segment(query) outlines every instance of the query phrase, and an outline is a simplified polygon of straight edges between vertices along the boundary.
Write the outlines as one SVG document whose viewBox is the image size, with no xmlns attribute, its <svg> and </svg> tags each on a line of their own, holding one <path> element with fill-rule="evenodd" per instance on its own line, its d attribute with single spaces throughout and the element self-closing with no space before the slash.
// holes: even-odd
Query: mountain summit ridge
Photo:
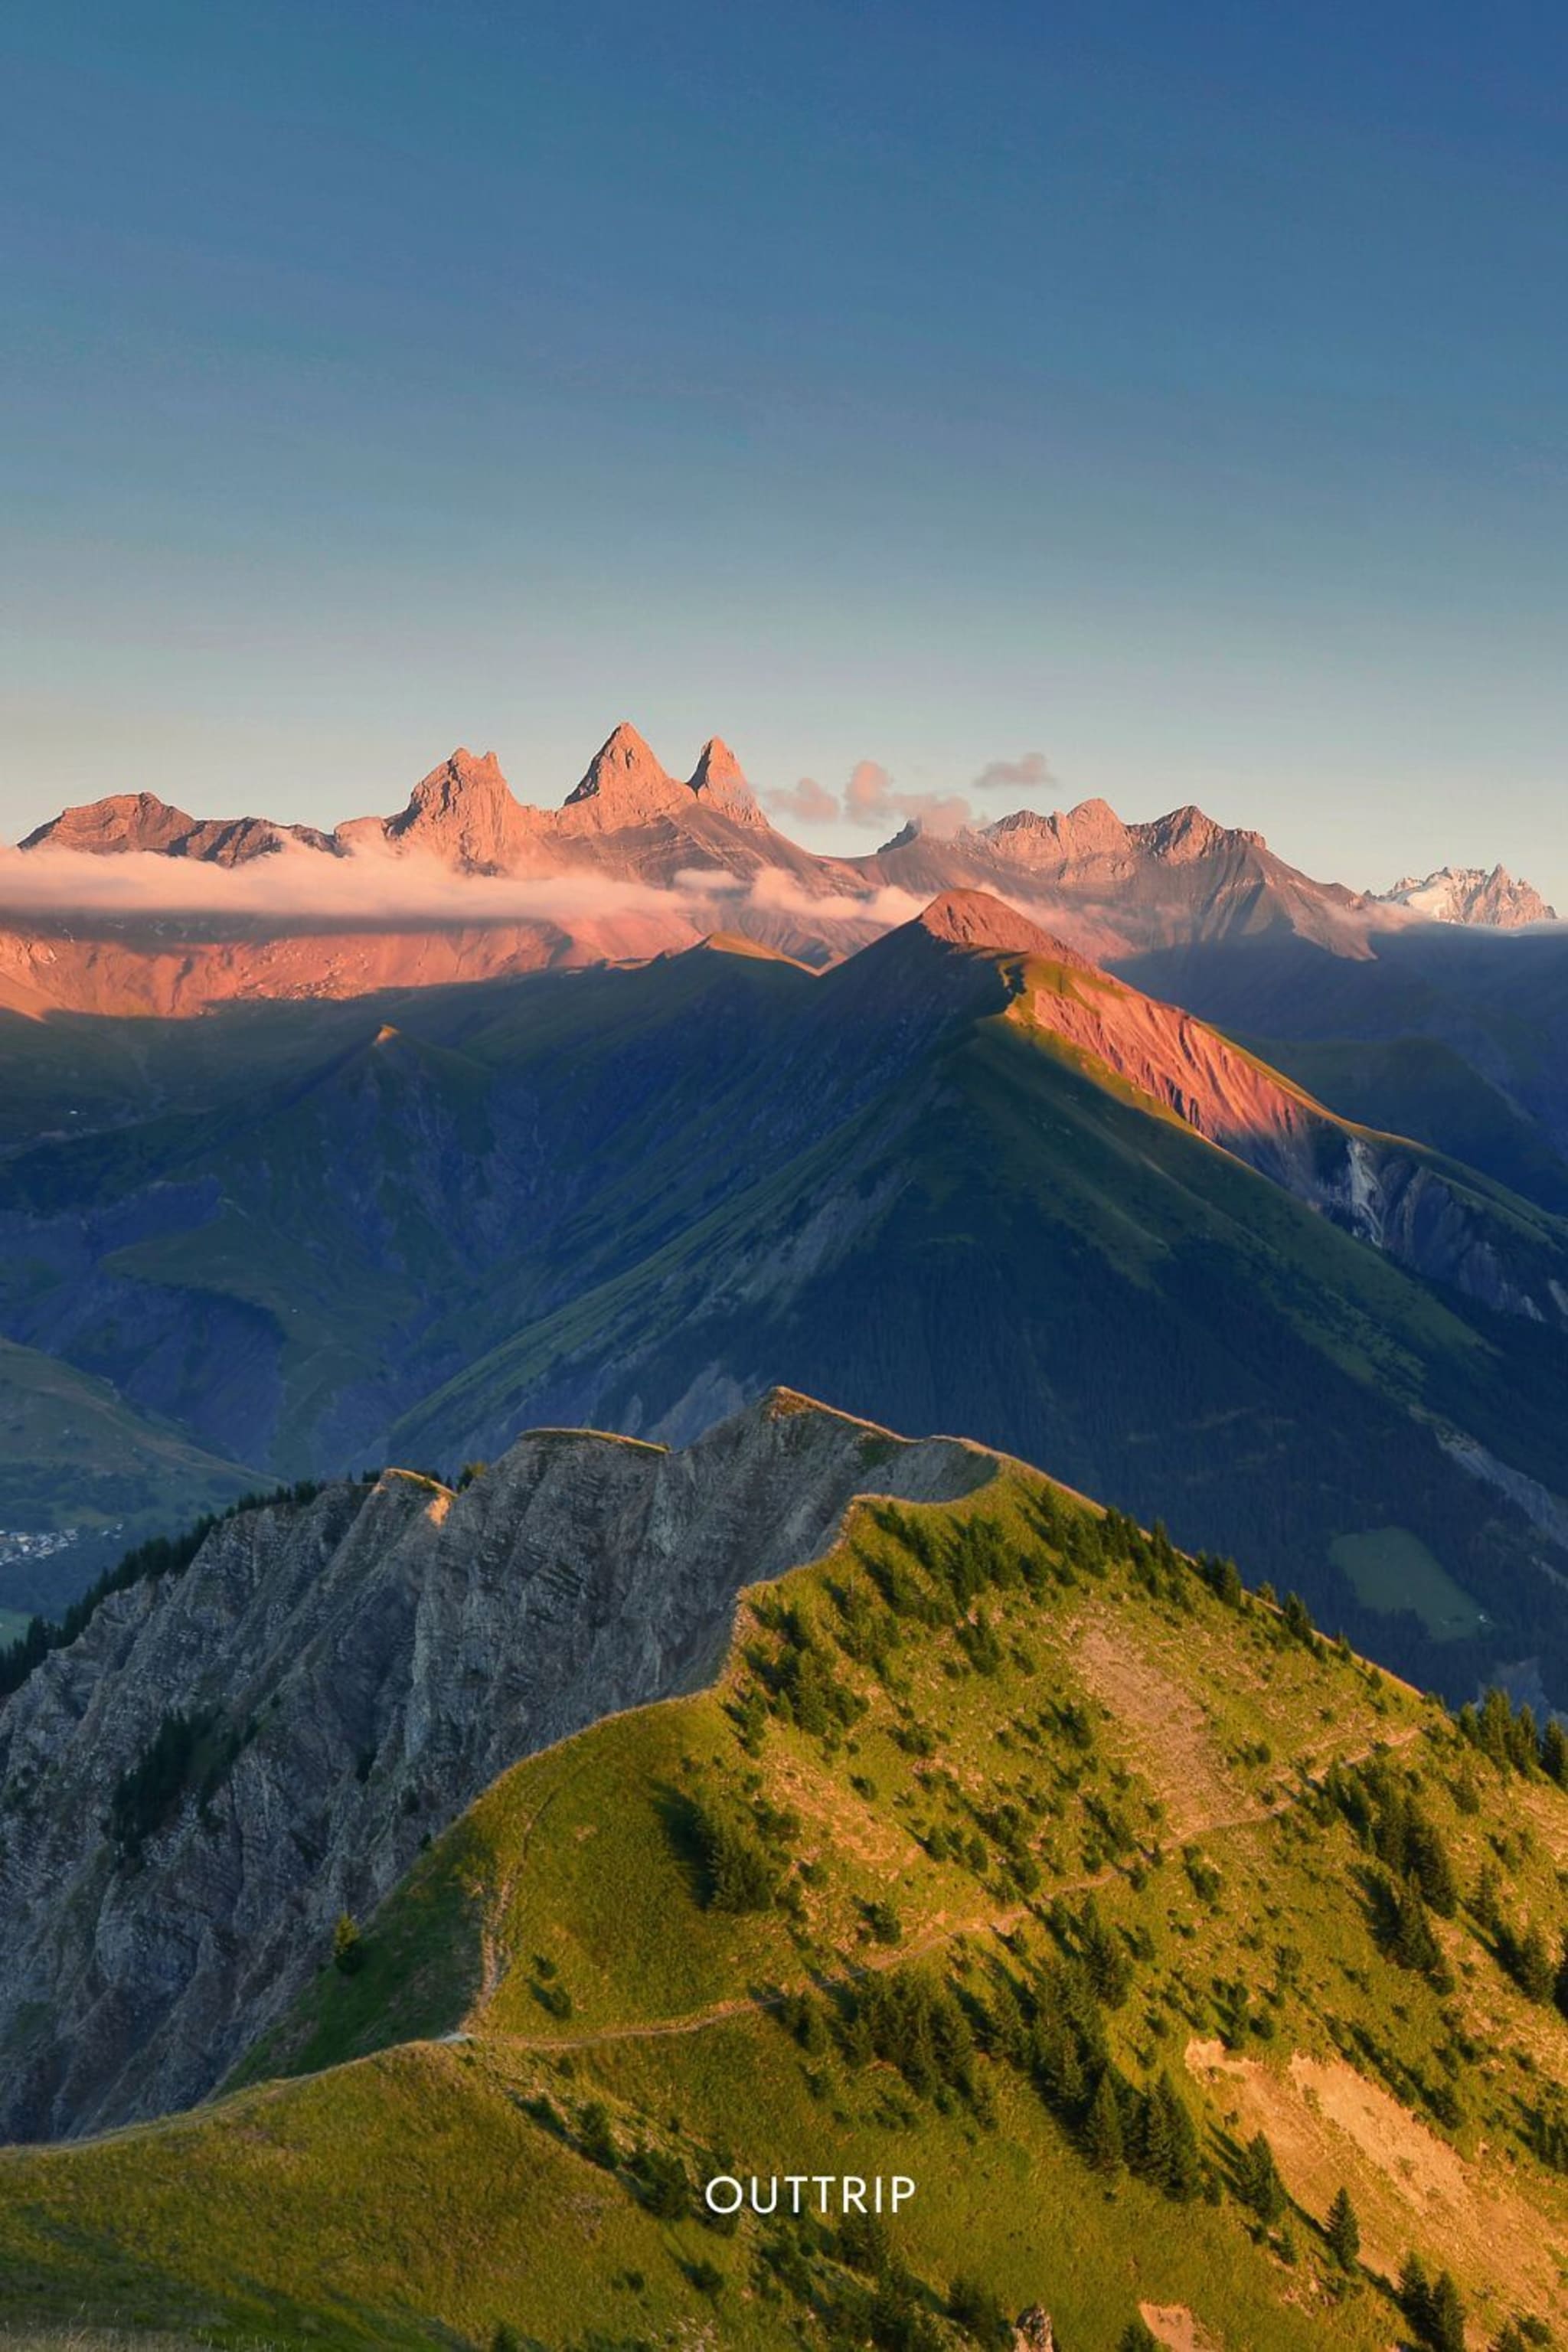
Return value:
<svg viewBox="0 0 1568 2352">
<path fill-rule="evenodd" d="M 838 961 L 947 891 L 976 889 L 1010 902 L 1064 946 L 1125 971 L 1143 959 L 1165 993 L 1186 990 L 1190 952 L 1261 945 L 1373 963 L 1397 933 L 1414 939 L 1441 921 L 1517 929 L 1551 918 L 1543 898 L 1503 870 L 1444 872 L 1379 897 L 1310 877 L 1274 852 L 1259 831 L 1224 824 L 1190 801 L 1157 817 L 1127 824 L 1103 798 L 1046 814 L 1027 808 L 946 835 L 914 818 L 872 852 L 814 852 L 777 830 L 727 741 L 710 735 L 689 776 L 671 772 L 629 720 L 614 728 L 559 807 L 520 800 L 494 755 L 459 746 L 422 778 L 395 814 L 347 818 L 329 831 L 259 817 L 198 819 L 149 793 L 120 794 L 64 811 L 0 857 L 0 1008 L 185 1014 L 235 996 L 346 995 L 405 981 L 417 984 L 672 953 L 721 929 L 818 967 Z M 154 859 L 246 874 L 206 893 L 188 874 L 163 902 Z M 128 891 L 100 889 L 84 861 L 140 852 Z M 468 901 L 443 878 L 526 885 L 514 895 L 478 886 Z M 43 862 L 47 851 L 76 853 L 84 863 Z"/>
<path fill-rule="evenodd" d="M 1376 896 L 1377 904 L 1400 905 L 1430 920 L 1472 927 L 1510 929 L 1558 919 L 1556 911 L 1530 882 L 1514 877 L 1500 862 L 1491 868 L 1443 866 L 1422 877 L 1407 875 Z"/>
</svg>

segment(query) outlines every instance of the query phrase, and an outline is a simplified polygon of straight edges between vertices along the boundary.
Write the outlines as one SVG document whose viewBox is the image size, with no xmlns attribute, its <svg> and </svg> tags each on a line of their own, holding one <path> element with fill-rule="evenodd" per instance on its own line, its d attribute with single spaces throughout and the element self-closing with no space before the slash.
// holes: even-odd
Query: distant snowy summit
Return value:
<svg viewBox="0 0 1568 2352">
<path fill-rule="evenodd" d="M 1400 904 L 1429 920 L 1478 927 L 1515 929 L 1532 923 L 1557 919 L 1555 911 L 1528 882 L 1513 878 L 1500 864 L 1490 870 L 1447 866 L 1421 879 L 1410 876 L 1400 879 L 1386 892 L 1376 894 L 1380 903 Z"/>
</svg>

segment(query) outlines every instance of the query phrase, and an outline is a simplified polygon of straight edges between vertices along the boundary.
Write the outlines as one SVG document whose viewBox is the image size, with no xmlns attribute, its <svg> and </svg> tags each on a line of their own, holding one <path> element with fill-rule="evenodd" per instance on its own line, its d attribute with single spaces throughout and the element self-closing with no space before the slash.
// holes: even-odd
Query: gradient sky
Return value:
<svg viewBox="0 0 1568 2352">
<path fill-rule="evenodd" d="M 1379 885 L 1405 867 L 1502 860 L 1568 903 L 1568 14 L 1552 5 L 995 5 L 425 0 L 113 6 L 14 0 L 0 17 L 0 836 L 13 838 L 67 801 L 145 787 L 199 810 L 316 821 L 390 806 L 457 741 L 496 750 L 521 797 L 556 801 L 623 715 L 680 770 L 717 730 L 762 787 L 843 782 L 868 758 L 907 791 L 966 793 L 987 762 L 1044 753 L 1050 782 L 982 794 L 986 813 L 1103 794 L 1131 818 L 1193 798 L 1318 874 Z M 820 845 L 875 845 L 848 828 L 808 834 Z"/>
</svg>

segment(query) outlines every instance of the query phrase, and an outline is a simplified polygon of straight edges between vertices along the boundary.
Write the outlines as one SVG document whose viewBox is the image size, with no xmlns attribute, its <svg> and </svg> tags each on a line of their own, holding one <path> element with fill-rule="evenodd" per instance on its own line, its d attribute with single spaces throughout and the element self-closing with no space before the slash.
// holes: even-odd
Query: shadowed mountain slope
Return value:
<svg viewBox="0 0 1568 2352">
<path fill-rule="evenodd" d="M 0 1297 L 11 1336 L 67 1357 L 218 1451 L 264 1445 L 274 1475 L 331 1473 L 387 1455 L 455 1467 L 544 1419 L 687 1438 L 780 1376 L 896 1425 L 968 1427 L 1198 1541 L 1242 1551 L 1384 1654 L 1461 1695 L 1478 1674 L 1506 1666 L 1530 1689 L 1568 1687 L 1553 1558 L 1565 1541 L 1559 1438 L 1568 1381 L 1568 1253 L 1559 1220 L 1421 1147 L 1334 1118 L 1301 1088 L 1183 1013 L 1141 996 L 993 898 L 956 892 L 820 979 L 781 959 L 707 949 L 631 972 L 578 973 L 340 1007 L 245 1007 L 195 1028 L 205 1073 L 180 1051 L 188 1028 L 144 1033 L 148 1110 L 0 1160 L 0 1265 L 29 1267 Z M 1429 1559 L 1431 1605 L 1407 1616 L 1373 1559 Z"/>
</svg>

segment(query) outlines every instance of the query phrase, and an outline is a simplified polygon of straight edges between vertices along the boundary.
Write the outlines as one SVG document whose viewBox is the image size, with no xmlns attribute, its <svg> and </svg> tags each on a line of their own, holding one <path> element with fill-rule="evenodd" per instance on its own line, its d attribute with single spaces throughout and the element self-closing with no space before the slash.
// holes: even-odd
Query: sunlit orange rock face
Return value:
<svg viewBox="0 0 1568 2352">
<path fill-rule="evenodd" d="M 1102 971 L 1081 971 L 1027 988 L 1019 1008 L 1032 1026 L 1082 1052 L 1209 1139 L 1253 1157 L 1266 1138 L 1282 1147 L 1307 1146 L 1314 1121 L 1323 1115 L 1312 1100 L 1187 1013 L 1125 986 Z"/>
</svg>

